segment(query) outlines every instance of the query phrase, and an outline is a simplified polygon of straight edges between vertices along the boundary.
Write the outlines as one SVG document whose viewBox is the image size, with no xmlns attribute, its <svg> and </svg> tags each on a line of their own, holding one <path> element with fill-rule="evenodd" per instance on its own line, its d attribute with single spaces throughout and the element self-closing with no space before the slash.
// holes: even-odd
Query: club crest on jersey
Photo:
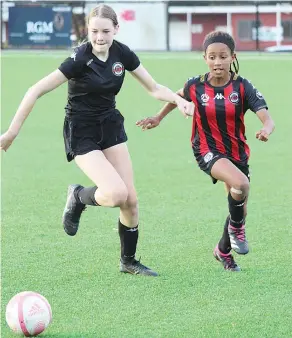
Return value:
<svg viewBox="0 0 292 338">
<path fill-rule="evenodd" d="M 124 66 L 121 62 L 117 62 L 113 64 L 112 69 L 113 74 L 117 76 L 121 76 L 124 72 Z"/>
<path fill-rule="evenodd" d="M 234 91 L 235 92 L 232 92 L 229 96 L 229 101 L 234 104 L 238 103 L 239 101 L 239 95 L 238 93 Z"/>
<path fill-rule="evenodd" d="M 202 94 L 201 96 L 201 100 L 203 103 L 207 103 L 209 100 L 210 99 L 208 95 L 206 94 Z"/>
<path fill-rule="evenodd" d="M 209 153 L 205 154 L 204 158 L 204 162 L 206 163 L 210 162 L 213 158 L 214 156 L 212 152 L 207 152 Z"/>
</svg>

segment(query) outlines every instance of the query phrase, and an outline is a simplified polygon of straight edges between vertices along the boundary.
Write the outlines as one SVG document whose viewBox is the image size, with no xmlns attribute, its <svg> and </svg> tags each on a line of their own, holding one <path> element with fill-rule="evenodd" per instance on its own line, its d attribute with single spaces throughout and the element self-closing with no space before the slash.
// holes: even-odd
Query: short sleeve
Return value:
<svg viewBox="0 0 292 338">
<path fill-rule="evenodd" d="M 190 96 L 190 88 L 194 83 L 197 78 L 198 77 L 191 77 L 191 79 L 190 77 L 186 83 L 185 83 L 183 91 L 184 95 L 184 97 L 187 101 L 192 102 L 192 100 Z"/>
<path fill-rule="evenodd" d="M 244 88 L 244 104 L 247 111 L 249 109 L 255 113 L 260 110 L 265 108 L 268 109 L 267 103 L 266 102 L 262 94 L 252 85 L 250 81 L 249 81 L 245 79 L 243 80 Z"/>
<path fill-rule="evenodd" d="M 185 83 L 183 91 L 184 97 L 187 101 L 191 102 L 190 96 L 189 93 L 189 86 L 190 88 L 189 84 L 189 81 Z"/>
<path fill-rule="evenodd" d="M 76 78 L 81 76 L 84 64 L 85 63 L 81 60 L 76 60 L 76 52 L 73 52 L 71 56 L 64 60 L 64 62 L 60 65 L 58 69 L 64 74 L 67 79 Z"/>
<path fill-rule="evenodd" d="M 134 71 L 140 65 L 140 61 L 138 57 L 130 48 L 125 45 L 124 44 L 123 53 L 123 62 L 126 70 L 130 71 Z"/>
</svg>

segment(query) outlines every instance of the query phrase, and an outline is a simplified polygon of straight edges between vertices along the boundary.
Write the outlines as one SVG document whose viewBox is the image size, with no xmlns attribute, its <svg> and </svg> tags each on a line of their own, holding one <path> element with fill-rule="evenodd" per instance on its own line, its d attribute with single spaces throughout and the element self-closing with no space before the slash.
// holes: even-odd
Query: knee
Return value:
<svg viewBox="0 0 292 338">
<path fill-rule="evenodd" d="M 137 213 L 138 211 L 138 201 L 137 196 L 135 191 L 133 192 L 130 188 L 130 190 L 128 193 L 128 197 L 124 204 L 120 206 L 121 208 L 122 209 L 127 210 L 133 214 Z"/>
<path fill-rule="evenodd" d="M 139 210 L 138 201 L 136 195 L 137 194 L 131 194 L 131 190 L 130 189 L 129 194 L 126 203 L 120 206 L 120 216 L 123 224 L 127 224 L 127 226 L 134 227 L 139 223 Z"/>
<path fill-rule="evenodd" d="M 136 212 L 138 209 L 138 201 L 136 196 L 131 196 L 129 195 L 127 200 L 124 206 L 128 209 L 134 212 Z"/>
<path fill-rule="evenodd" d="M 232 193 L 244 197 L 248 196 L 249 190 L 249 181 L 247 177 L 246 176 L 242 176 L 242 177 L 234 182 L 233 183 L 230 190 L 231 192 Z"/>
<path fill-rule="evenodd" d="M 126 186 L 122 187 L 122 186 L 114 189 L 106 194 L 107 196 L 108 202 L 111 207 L 117 207 L 122 205 L 125 204 L 128 198 L 128 192 Z"/>
</svg>

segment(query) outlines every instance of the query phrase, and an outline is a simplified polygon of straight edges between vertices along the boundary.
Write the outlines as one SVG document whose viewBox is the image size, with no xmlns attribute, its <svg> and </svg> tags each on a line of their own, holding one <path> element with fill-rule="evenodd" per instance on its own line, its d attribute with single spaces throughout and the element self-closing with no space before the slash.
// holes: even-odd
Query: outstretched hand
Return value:
<svg viewBox="0 0 292 338">
<path fill-rule="evenodd" d="M 158 117 L 156 116 L 152 117 L 145 118 L 136 122 L 136 125 L 140 127 L 141 127 L 142 131 L 149 129 L 151 129 L 157 127 L 160 123 L 160 121 Z"/>
<path fill-rule="evenodd" d="M 194 114 L 195 106 L 193 102 L 190 102 L 184 99 L 179 96 L 178 96 L 176 101 L 177 107 L 185 117 L 193 116 Z"/>
</svg>

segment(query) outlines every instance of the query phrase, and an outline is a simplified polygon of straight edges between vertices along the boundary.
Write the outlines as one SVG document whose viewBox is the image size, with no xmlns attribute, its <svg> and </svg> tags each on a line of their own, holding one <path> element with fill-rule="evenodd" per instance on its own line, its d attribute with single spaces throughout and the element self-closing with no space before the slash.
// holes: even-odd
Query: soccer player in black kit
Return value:
<svg viewBox="0 0 292 338">
<path fill-rule="evenodd" d="M 183 89 L 179 90 L 178 94 L 195 104 L 191 141 L 193 152 L 200 169 L 209 174 L 214 184 L 219 180 L 224 182 L 228 193 L 228 200 L 229 214 L 226 220 L 222 237 L 214 251 L 215 258 L 222 263 L 226 270 L 240 271 L 240 267 L 236 263 L 230 249 L 239 254 L 247 254 L 249 250 L 245 232 L 246 209 L 249 190 L 249 167 L 248 162 L 250 151 L 246 142 L 244 116 L 247 110 L 254 111 L 264 126 L 256 135 L 256 139 L 266 142 L 274 129 L 274 123 L 269 114 L 267 104 L 261 93 L 246 79 L 238 75 L 239 65 L 235 52 L 235 43 L 232 37 L 224 32 L 216 31 L 208 34 L 205 38 L 203 46 L 204 50 L 204 58 L 209 68 L 209 73 L 189 79 Z M 156 116 L 147 118 L 136 123 L 145 130 L 156 127 L 165 116 L 175 108 L 175 104 L 166 104 Z"/>
<path fill-rule="evenodd" d="M 156 272 L 148 268 L 135 259 L 136 248 L 138 239 L 138 202 L 133 180 L 132 164 L 126 143 L 127 137 L 124 127 L 124 119 L 120 112 L 116 109 L 115 98 L 122 86 L 126 70 L 130 72 L 147 90 L 156 99 L 176 104 L 185 116 L 193 114 L 194 105 L 165 87 L 156 83 L 140 62 L 136 54 L 125 45 L 115 40 L 114 36 L 119 28 L 116 14 L 111 7 L 101 4 L 91 11 L 88 18 L 88 35 L 89 41 L 80 45 L 56 70 L 30 88 L 23 99 L 7 132 L 0 137 L 0 148 L 6 151 L 18 134 L 24 121 L 31 111 L 38 98 L 68 81 L 68 102 L 65 109 L 64 136 L 66 155 L 69 162 L 74 159 L 79 167 L 96 186 L 86 188 L 76 183 L 69 186 L 67 200 L 63 215 L 63 224 L 65 232 L 70 236 L 74 236 L 78 229 L 81 215 L 86 205 L 114 207 L 120 207 L 119 232 L 121 247 L 120 271 L 126 273 L 157 276 Z"/>
</svg>

